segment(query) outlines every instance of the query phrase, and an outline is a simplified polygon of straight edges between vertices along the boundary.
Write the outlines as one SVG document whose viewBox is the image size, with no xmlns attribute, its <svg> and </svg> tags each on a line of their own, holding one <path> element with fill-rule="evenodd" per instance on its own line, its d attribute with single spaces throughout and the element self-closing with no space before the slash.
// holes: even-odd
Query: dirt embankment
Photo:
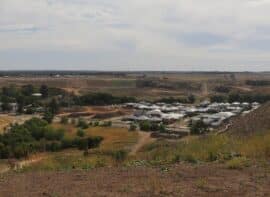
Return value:
<svg viewBox="0 0 270 197">
<path fill-rule="evenodd" d="M 230 133 L 235 135 L 246 136 L 250 136 L 256 134 L 265 132 L 270 130 L 270 102 L 268 102 L 252 112 L 244 116 L 240 116 L 233 119 L 230 127 L 228 131 Z"/>
</svg>

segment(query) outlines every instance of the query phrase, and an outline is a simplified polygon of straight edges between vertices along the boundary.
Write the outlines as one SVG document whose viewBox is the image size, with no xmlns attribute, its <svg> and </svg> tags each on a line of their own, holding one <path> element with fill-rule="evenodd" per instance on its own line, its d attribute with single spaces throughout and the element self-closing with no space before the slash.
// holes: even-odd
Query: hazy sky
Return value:
<svg viewBox="0 0 270 197">
<path fill-rule="evenodd" d="M 270 0 L 0 0 L 0 70 L 19 69 L 59 69 L 110 70 L 241 70 L 270 71 Z"/>
</svg>

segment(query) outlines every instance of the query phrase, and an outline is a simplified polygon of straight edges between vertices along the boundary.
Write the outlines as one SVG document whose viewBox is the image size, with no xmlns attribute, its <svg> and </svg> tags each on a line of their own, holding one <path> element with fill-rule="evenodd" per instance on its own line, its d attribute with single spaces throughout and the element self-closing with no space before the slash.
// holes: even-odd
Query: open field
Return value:
<svg viewBox="0 0 270 197">
<path fill-rule="evenodd" d="M 199 95 L 205 90 L 205 87 L 199 87 L 202 84 L 206 85 L 210 94 L 213 90 L 213 88 L 219 85 L 227 85 L 233 89 L 243 91 L 247 91 L 270 92 L 270 87 L 250 87 L 245 84 L 245 80 L 270 80 L 270 73 L 183 73 L 147 72 L 145 73 L 122 73 L 121 75 L 113 74 L 85 75 L 78 76 L 66 75 L 56 77 L 52 76 L 41 76 L 37 77 L 29 75 L 25 76 L 18 76 L 0 77 L 0 84 L 7 86 L 12 84 L 21 86 L 29 84 L 38 85 L 46 84 L 51 87 L 60 88 L 66 91 L 77 95 L 88 92 L 105 92 L 120 96 L 133 96 L 137 98 L 145 98 L 149 99 L 173 96 L 184 96 L 191 93 Z M 163 85 L 159 87 L 146 87 L 144 88 L 136 86 L 138 81 L 146 81 L 153 81 Z M 197 88 L 184 87 L 182 83 L 187 83 Z M 167 88 L 168 83 L 176 88 Z"/>
</svg>

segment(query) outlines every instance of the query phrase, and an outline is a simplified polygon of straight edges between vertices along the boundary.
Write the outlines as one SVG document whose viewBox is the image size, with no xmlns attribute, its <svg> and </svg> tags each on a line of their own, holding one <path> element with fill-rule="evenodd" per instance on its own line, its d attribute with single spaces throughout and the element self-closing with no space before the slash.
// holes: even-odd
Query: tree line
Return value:
<svg viewBox="0 0 270 197">
<path fill-rule="evenodd" d="M 29 156 L 31 153 L 51 151 L 57 151 L 68 148 L 77 148 L 81 150 L 89 150 L 87 149 L 98 147 L 100 143 L 103 139 L 102 137 L 81 137 L 77 136 L 73 138 L 66 138 L 63 129 L 55 129 L 49 125 L 47 121 L 37 118 L 32 118 L 21 125 L 15 124 L 10 126 L 10 127 L 7 131 L 0 135 L 0 159 L 15 158 L 20 158 Z"/>
</svg>

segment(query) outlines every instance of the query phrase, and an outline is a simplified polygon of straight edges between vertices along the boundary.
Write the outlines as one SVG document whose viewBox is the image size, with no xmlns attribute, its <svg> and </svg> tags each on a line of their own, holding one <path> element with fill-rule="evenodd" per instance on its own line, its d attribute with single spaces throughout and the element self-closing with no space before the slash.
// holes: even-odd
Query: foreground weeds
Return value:
<svg viewBox="0 0 270 197">
<path fill-rule="evenodd" d="M 156 142 L 147 146 L 140 152 L 138 156 L 140 159 L 148 161 L 154 165 L 167 164 L 177 163 L 182 161 L 195 164 L 202 162 L 215 162 L 224 163 L 230 169 L 241 169 L 248 166 L 251 162 L 251 160 L 262 161 L 268 160 L 270 156 L 270 134 L 252 136 L 243 138 L 225 135 L 212 135 L 204 136 L 191 140 L 187 141 L 175 142 L 170 142 L 162 140 Z"/>
</svg>

